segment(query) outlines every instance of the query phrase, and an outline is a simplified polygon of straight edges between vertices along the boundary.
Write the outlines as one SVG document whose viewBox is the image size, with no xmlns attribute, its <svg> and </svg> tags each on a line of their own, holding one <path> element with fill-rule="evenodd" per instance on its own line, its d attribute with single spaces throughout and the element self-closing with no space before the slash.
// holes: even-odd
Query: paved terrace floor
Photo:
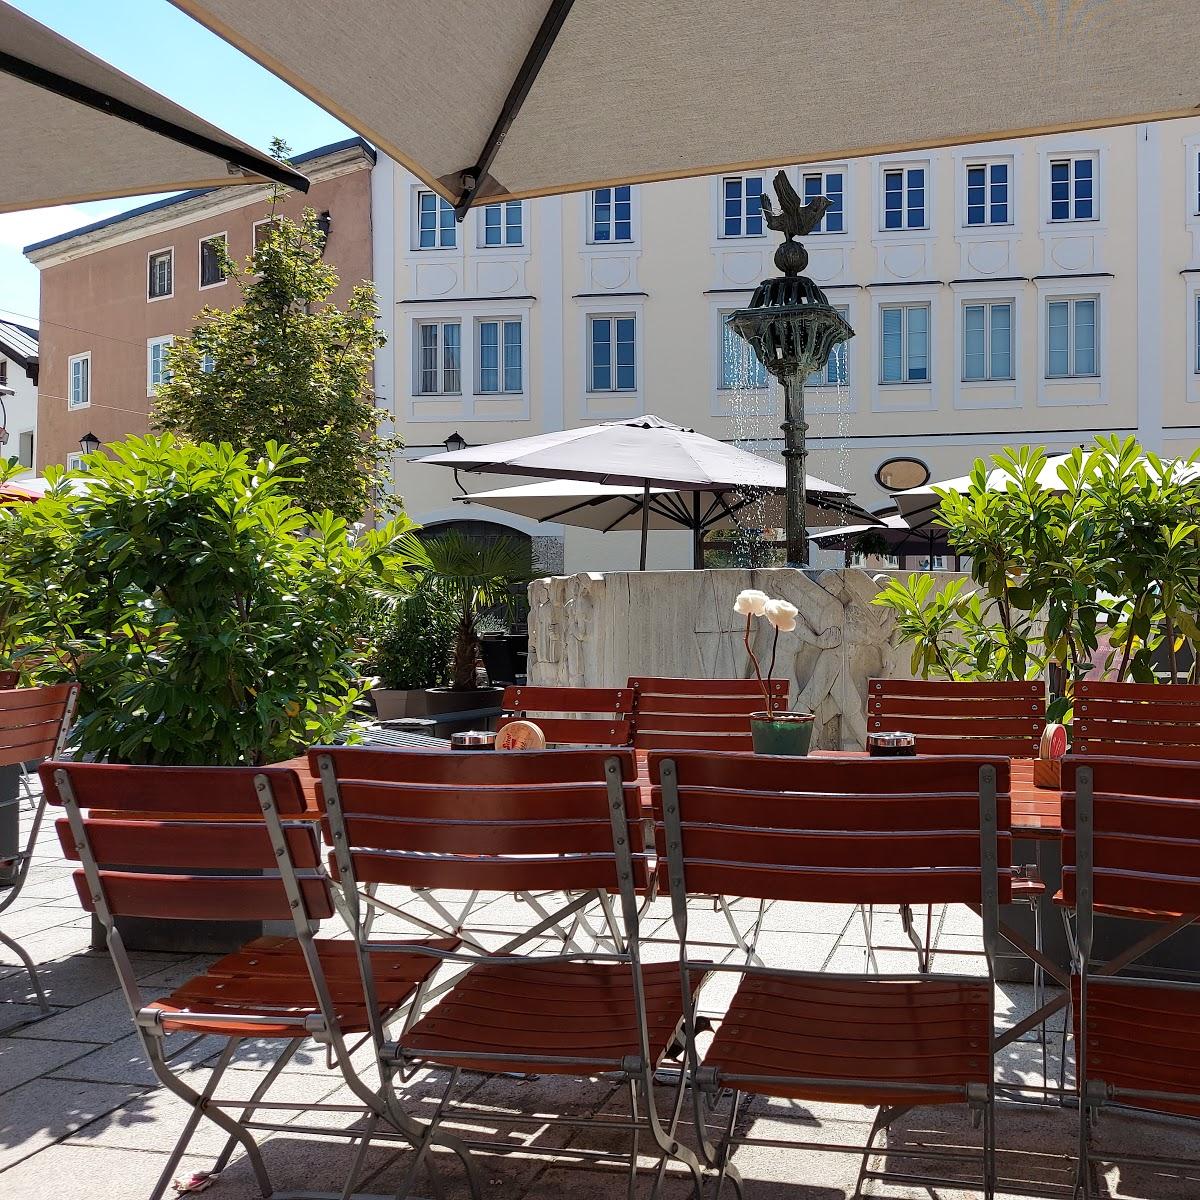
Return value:
<svg viewBox="0 0 1200 1200">
<path fill-rule="evenodd" d="M 137 1043 L 109 958 L 89 949 L 89 919 L 80 912 L 69 874 L 48 821 L 25 892 L 3 923 L 41 965 L 53 1013 L 42 1018 L 14 957 L 0 957 L 0 1195 L 6 1200 L 134 1200 L 148 1195 L 187 1113 L 183 1103 L 157 1087 Z M 497 1136 L 522 1149 L 483 1161 L 488 1195 L 499 1200 L 598 1200 L 625 1196 L 625 1179 L 619 1169 L 573 1169 L 538 1152 L 541 1147 L 588 1144 L 585 1135 L 549 1125 L 531 1132 L 505 1120 L 510 1112 L 595 1114 L 622 1112 L 624 1091 L 590 1079 L 466 1077 L 459 1094 L 485 1115 L 450 1123 L 471 1136 Z M 998 1113 L 999 1164 L 1007 1195 L 1026 1196 L 1022 1181 L 1069 1184 L 1077 1114 L 1068 1107 L 1003 1104 Z M 777 903 L 769 912 L 759 948 L 769 963 L 828 970 L 858 970 L 864 961 L 862 928 L 849 908 Z M 839 1200 L 854 1195 L 858 1158 L 807 1151 L 744 1148 L 736 1155 L 749 1200 Z M 744 1108 L 738 1128 L 757 1137 L 796 1136 L 815 1142 L 852 1143 L 865 1141 L 875 1112 L 859 1108 L 755 1099 Z M 350 1153 L 344 1141 L 281 1132 L 265 1141 L 265 1156 L 277 1188 L 341 1188 Z M 1183 1122 L 1112 1113 L 1100 1125 L 1105 1144 L 1126 1150 L 1200 1156 L 1200 1140 Z M 297 1054 L 271 1095 L 301 1104 L 350 1098 L 315 1044 Z M 1200 1175 L 1115 1167 L 1106 1173 L 1107 1196 L 1163 1200 L 1200 1197 Z M 915 1109 L 893 1129 L 890 1144 L 978 1145 L 961 1110 Z M 134 953 L 146 998 L 153 999 L 205 967 L 208 958 L 183 954 Z M 978 922 L 965 909 L 935 913 L 939 950 L 978 949 Z M 408 1152 L 373 1146 L 364 1190 L 384 1194 L 399 1184 Z M 270 1059 L 267 1046 L 247 1043 L 240 1049 L 227 1094 L 248 1095 Z M 258 1197 L 249 1166 L 238 1156 L 206 1194 L 216 1200 Z M 1020 1044 L 1006 1053 L 997 1071 L 1006 1080 L 1041 1082 L 1040 1049 Z M 478 914 L 478 928 L 499 931 L 530 924 L 528 908 L 505 896 Z M 183 1164 L 184 1173 L 207 1169 L 224 1139 L 219 1130 L 203 1123 Z M 1011 1023 L 1031 1006 L 1030 988 L 1004 984 L 996 993 L 1000 1023 Z M 947 1200 L 978 1193 L 950 1188 L 935 1190 L 873 1183 L 868 1195 Z M 201 1087 L 220 1043 L 208 1038 L 182 1053 L 195 1087 Z M 430 1108 L 441 1089 L 427 1073 L 409 1092 L 417 1111 Z M 719 1013 L 730 994 L 731 977 L 723 977 L 704 991 L 704 1008 Z M 693 936 L 724 937 L 723 919 L 701 911 L 693 919 Z M 896 945 L 902 938 L 896 918 L 877 916 L 875 942 Z M 457 1164 L 450 1159 L 443 1174 L 447 1200 L 467 1196 Z M 936 969 L 974 973 L 980 960 L 943 954 Z M 879 955 L 883 970 L 912 971 L 912 953 L 886 952 Z M 669 929 L 667 905 L 658 902 L 646 927 Z M 674 1199 L 692 1194 L 681 1178 L 664 1193 Z M 1053 1036 L 1049 1072 L 1057 1075 L 1057 1037 Z M 653 949 L 650 958 L 671 954 L 666 945 Z M 642 1178 L 638 1196 L 649 1195 L 649 1179 Z"/>
</svg>

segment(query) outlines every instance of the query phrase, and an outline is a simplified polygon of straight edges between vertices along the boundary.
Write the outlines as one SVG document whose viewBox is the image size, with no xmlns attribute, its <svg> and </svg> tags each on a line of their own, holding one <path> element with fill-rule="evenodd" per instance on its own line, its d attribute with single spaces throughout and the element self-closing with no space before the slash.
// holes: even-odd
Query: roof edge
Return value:
<svg viewBox="0 0 1200 1200">
<path fill-rule="evenodd" d="M 62 243 L 74 238 L 103 230 L 140 216 L 169 208 L 197 197 L 229 190 L 222 188 L 200 188 L 174 194 L 153 202 L 133 208 L 23 247 L 22 254 L 29 255 Z M 377 161 L 378 155 L 374 147 L 362 137 L 357 136 L 317 148 L 292 157 L 289 161 L 294 167 L 326 156 L 354 149 L 362 150 L 373 166 Z"/>
</svg>

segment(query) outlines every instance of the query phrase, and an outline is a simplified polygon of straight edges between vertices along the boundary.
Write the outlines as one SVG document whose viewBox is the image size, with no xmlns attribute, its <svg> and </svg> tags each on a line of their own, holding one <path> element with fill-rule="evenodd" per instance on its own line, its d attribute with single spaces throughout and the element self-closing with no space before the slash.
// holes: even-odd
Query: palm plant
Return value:
<svg viewBox="0 0 1200 1200">
<path fill-rule="evenodd" d="M 483 610 L 512 604 L 512 586 L 531 579 L 531 554 L 529 546 L 511 538 L 485 540 L 452 530 L 423 541 L 424 559 L 416 568 L 421 580 L 420 586 L 441 595 L 457 613 L 457 624 L 451 656 L 451 690 L 462 691 L 477 690 L 481 656 L 478 620 Z"/>
</svg>

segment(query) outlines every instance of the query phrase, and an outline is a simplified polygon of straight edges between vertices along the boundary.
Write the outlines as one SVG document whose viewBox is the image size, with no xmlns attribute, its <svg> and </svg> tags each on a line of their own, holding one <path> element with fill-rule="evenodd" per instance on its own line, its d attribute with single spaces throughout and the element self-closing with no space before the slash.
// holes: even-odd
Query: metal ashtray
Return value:
<svg viewBox="0 0 1200 1200">
<path fill-rule="evenodd" d="M 456 732 L 451 734 L 451 748 L 457 750 L 478 751 L 495 749 L 496 731 L 471 731 Z"/>
<path fill-rule="evenodd" d="M 875 732 L 867 734 L 867 746 L 868 754 L 873 757 L 913 757 L 917 755 L 916 742 L 916 735 L 910 732 Z"/>
</svg>

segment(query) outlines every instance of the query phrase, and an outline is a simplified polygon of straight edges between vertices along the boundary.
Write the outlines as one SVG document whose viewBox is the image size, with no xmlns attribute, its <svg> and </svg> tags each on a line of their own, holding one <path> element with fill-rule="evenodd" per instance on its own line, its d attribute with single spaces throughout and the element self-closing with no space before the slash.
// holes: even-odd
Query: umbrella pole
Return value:
<svg viewBox="0 0 1200 1200">
<path fill-rule="evenodd" d="M 646 569 L 649 525 L 649 494 L 650 486 L 647 480 L 643 489 L 641 516 L 641 538 L 639 570 L 643 571 Z"/>
<path fill-rule="evenodd" d="M 701 503 L 700 492 L 693 492 L 693 569 L 704 569 L 704 556 L 703 543 L 704 531 L 701 519 Z"/>
</svg>

